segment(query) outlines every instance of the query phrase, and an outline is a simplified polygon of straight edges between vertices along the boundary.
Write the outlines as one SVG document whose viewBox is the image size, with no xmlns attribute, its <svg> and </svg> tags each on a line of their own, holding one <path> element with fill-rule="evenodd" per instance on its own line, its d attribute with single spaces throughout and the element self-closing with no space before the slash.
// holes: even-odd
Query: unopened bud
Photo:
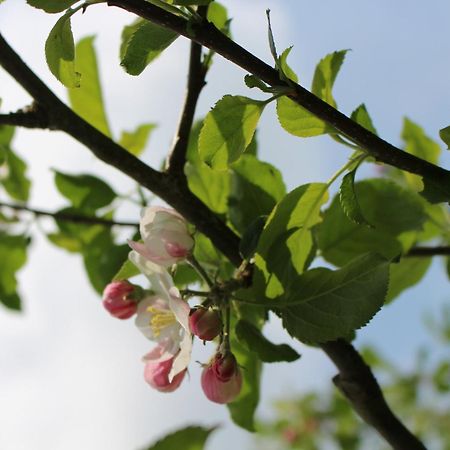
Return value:
<svg viewBox="0 0 450 450">
<path fill-rule="evenodd" d="M 199 307 L 199 308 L 192 309 L 189 318 L 189 325 L 192 333 L 204 341 L 210 341 L 219 335 L 222 329 L 222 322 L 219 314 L 217 310 L 208 308 Z"/>
<path fill-rule="evenodd" d="M 125 319 L 129 318 L 135 314 L 137 309 L 137 304 L 134 298 L 136 287 L 125 279 L 120 281 L 114 281 L 106 286 L 103 293 L 103 305 L 108 312 L 113 316 L 120 319 Z"/>
</svg>

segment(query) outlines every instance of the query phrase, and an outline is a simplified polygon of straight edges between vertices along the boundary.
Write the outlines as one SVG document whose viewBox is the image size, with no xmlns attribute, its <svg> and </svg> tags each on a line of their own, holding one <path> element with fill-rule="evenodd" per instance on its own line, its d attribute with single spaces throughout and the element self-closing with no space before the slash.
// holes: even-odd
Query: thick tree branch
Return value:
<svg viewBox="0 0 450 450">
<path fill-rule="evenodd" d="M 202 46 L 198 43 L 191 41 L 188 77 L 185 100 L 173 146 L 167 162 L 167 168 L 168 172 L 179 176 L 184 177 L 184 167 L 186 160 L 186 155 L 190 133 L 192 128 L 196 107 L 201 91 L 206 84 L 205 79 L 207 71 L 207 67 L 202 62 Z M 206 13 L 207 7 L 200 7 L 198 13 L 203 17 Z"/>
<path fill-rule="evenodd" d="M 0 202 L 0 208 L 8 208 L 13 210 L 22 212 L 23 211 L 31 213 L 36 216 L 52 217 L 53 219 L 58 220 L 91 225 L 102 225 L 110 227 L 112 226 L 133 227 L 138 228 L 139 224 L 135 222 L 127 222 L 110 220 L 92 216 L 86 216 L 79 214 L 75 214 L 64 212 L 53 212 L 27 207 L 29 206 Z"/>
<path fill-rule="evenodd" d="M 403 170 L 429 178 L 446 189 L 450 186 L 450 172 L 397 148 L 375 135 L 308 91 L 298 84 L 289 85 L 280 78 L 278 71 L 268 65 L 227 37 L 206 20 L 200 23 L 191 23 L 180 17 L 169 13 L 143 0 L 109 0 L 107 5 L 119 7 L 155 23 L 170 29 L 214 51 L 272 86 L 292 87 L 292 93 L 288 96 L 294 101 L 318 117 L 334 127 L 337 131 L 365 150 L 378 161 L 388 164 Z"/>
<path fill-rule="evenodd" d="M 371 370 L 351 344 L 340 339 L 335 341 L 320 345 L 339 370 L 339 374 L 332 380 L 363 420 L 375 428 L 388 443 L 396 450 L 426 450 L 425 446 L 404 426 L 392 412 L 384 399 L 383 394 Z"/>
<path fill-rule="evenodd" d="M 230 259 L 237 266 L 242 261 L 238 251 L 239 238 L 195 196 L 188 190 L 186 183 L 171 175 L 158 172 L 147 165 L 86 122 L 62 102 L 31 70 L 0 35 L 0 65 L 20 84 L 29 92 L 48 119 L 49 128 L 64 131 L 83 144 L 99 159 L 116 168 L 161 198 L 177 210 L 199 230 L 211 239 L 220 251 Z"/>
</svg>

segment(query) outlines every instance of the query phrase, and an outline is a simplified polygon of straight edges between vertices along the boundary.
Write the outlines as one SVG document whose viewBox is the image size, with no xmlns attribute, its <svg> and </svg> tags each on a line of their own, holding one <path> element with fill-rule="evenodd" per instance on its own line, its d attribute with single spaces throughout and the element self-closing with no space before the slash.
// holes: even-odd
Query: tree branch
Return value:
<svg viewBox="0 0 450 450">
<path fill-rule="evenodd" d="M 214 242 L 215 246 L 237 266 L 242 262 L 238 250 L 239 238 L 202 202 L 190 192 L 185 182 L 169 174 L 164 174 L 151 168 L 81 118 L 62 102 L 31 70 L 0 35 L 0 65 L 31 95 L 48 118 L 48 124 L 51 129 L 57 129 L 65 132 L 84 145 L 99 159 L 124 173 L 144 187 L 151 191 L 177 210 L 189 221 Z"/>
<path fill-rule="evenodd" d="M 371 370 L 351 344 L 341 339 L 320 345 L 321 347 L 338 368 L 339 374 L 332 380 L 363 420 L 375 428 L 386 441 L 396 450 L 426 450 L 425 446 L 403 425 L 390 409 L 376 380 Z"/>
<path fill-rule="evenodd" d="M 47 129 L 51 128 L 48 117 L 43 109 L 39 108 L 37 104 L 33 103 L 30 107 L 18 111 L 5 114 L 0 114 L 0 125 L 4 125 L 19 126 L 29 128 Z"/>
<path fill-rule="evenodd" d="M 159 25 L 170 29 L 214 51 L 235 64 L 273 86 L 293 88 L 289 98 L 332 126 L 340 133 L 365 150 L 378 161 L 394 166 L 400 169 L 432 179 L 446 190 L 450 184 L 450 172 L 442 168 L 401 150 L 380 138 L 352 120 L 298 84 L 293 83 L 289 85 L 280 78 L 278 71 L 271 67 L 230 39 L 205 20 L 201 23 L 188 21 L 170 13 L 142 0 L 109 0 L 106 4 L 124 9 Z"/>
<path fill-rule="evenodd" d="M 205 79 L 207 71 L 207 67 L 203 64 L 201 59 L 202 53 L 202 46 L 198 43 L 191 41 L 188 78 L 185 101 L 179 123 L 177 133 L 175 137 L 173 147 L 170 153 L 167 163 L 167 168 L 168 172 L 179 176 L 184 177 L 184 167 L 186 160 L 186 155 L 190 133 L 192 128 L 196 107 L 201 91 L 206 84 Z M 199 15 L 203 17 L 206 13 L 208 7 L 199 7 L 198 11 Z"/>
<path fill-rule="evenodd" d="M 409 257 L 422 257 L 441 256 L 445 256 L 450 255 L 450 246 L 442 246 L 428 247 L 422 246 L 420 247 L 414 247 L 409 250 L 409 252 L 404 256 Z"/>
<path fill-rule="evenodd" d="M 0 208 L 8 208 L 17 211 L 21 211 L 29 212 L 37 216 L 51 217 L 56 220 L 66 221 L 85 224 L 96 225 L 102 225 L 110 227 L 112 226 L 133 227 L 138 228 L 139 224 L 135 222 L 129 222 L 115 221 L 92 216 L 85 216 L 80 214 L 76 214 L 64 212 L 53 212 L 27 207 L 29 206 L 0 202 Z"/>
</svg>

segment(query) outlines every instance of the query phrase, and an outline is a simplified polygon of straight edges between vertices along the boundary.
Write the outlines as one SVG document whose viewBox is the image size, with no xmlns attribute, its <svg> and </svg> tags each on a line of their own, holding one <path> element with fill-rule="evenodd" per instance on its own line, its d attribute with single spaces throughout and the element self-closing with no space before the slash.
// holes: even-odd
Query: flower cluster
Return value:
<svg viewBox="0 0 450 450">
<path fill-rule="evenodd" d="M 223 326 L 221 316 L 217 309 L 201 306 L 191 309 L 175 286 L 168 269 L 175 264 L 182 262 L 191 257 L 194 245 L 194 240 L 188 229 L 186 221 L 176 211 L 161 207 L 148 207 L 143 212 L 140 224 L 141 242 L 129 241 L 132 250 L 129 255 L 129 259 L 150 282 L 151 291 L 145 291 L 125 280 L 111 282 L 105 289 L 103 295 L 103 305 L 110 314 L 119 319 L 126 319 L 136 314 L 135 324 L 145 337 L 155 342 L 156 346 L 142 358 L 145 364 L 144 377 L 149 385 L 161 392 L 171 392 L 177 389 L 184 379 L 190 359 L 194 335 L 204 341 L 210 341 L 222 334 Z M 229 349 L 227 336 L 209 363 L 204 367 L 200 383 L 207 398 L 216 403 L 228 403 L 234 400 L 241 390 L 242 378 L 240 369 L 234 356 Z"/>
</svg>

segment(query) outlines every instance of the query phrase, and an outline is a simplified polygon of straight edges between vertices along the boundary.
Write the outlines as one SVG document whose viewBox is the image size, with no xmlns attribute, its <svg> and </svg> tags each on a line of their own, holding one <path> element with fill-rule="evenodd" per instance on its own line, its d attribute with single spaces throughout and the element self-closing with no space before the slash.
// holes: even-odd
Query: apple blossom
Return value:
<svg viewBox="0 0 450 450">
<path fill-rule="evenodd" d="M 214 309 L 200 307 L 191 310 L 189 318 L 189 325 L 192 333 L 204 341 L 210 341 L 219 335 L 222 330 L 222 322 L 218 311 Z"/>
<path fill-rule="evenodd" d="M 240 393 L 242 385 L 242 375 L 234 355 L 229 351 L 223 354 L 218 352 L 203 370 L 201 377 L 201 386 L 207 398 L 216 403 L 223 404 L 232 402 Z"/>
<path fill-rule="evenodd" d="M 185 369 L 177 374 L 170 380 L 169 375 L 172 369 L 175 358 L 174 356 L 168 357 L 168 359 L 164 359 L 163 355 L 167 354 L 164 346 L 159 345 L 146 355 L 145 355 L 143 359 L 145 363 L 144 378 L 149 385 L 161 392 L 172 392 L 178 388 L 185 377 L 186 369 Z"/>
<path fill-rule="evenodd" d="M 140 331 L 149 339 L 158 343 L 157 348 L 163 352 L 160 357 L 161 361 L 174 357 L 169 374 L 169 381 L 185 370 L 189 362 L 192 348 L 192 336 L 190 332 L 188 323 L 190 308 L 187 302 L 182 299 L 178 290 L 173 284 L 172 278 L 166 269 L 147 260 L 141 255 L 132 250 L 129 256 L 130 260 L 146 275 L 150 282 L 154 294 L 143 299 L 138 306 L 135 322 Z"/>
<path fill-rule="evenodd" d="M 174 210 L 167 208 L 155 206 L 144 209 L 140 223 L 140 233 L 144 243 L 132 241 L 129 242 L 130 247 L 148 260 L 165 267 L 168 267 L 188 257 L 194 245 L 194 241 L 188 230 L 186 220 Z"/>
<path fill-rule="evenodd" d="M 136 313 L 137 309 L 137 305 L 135 297 L 136 289 L 137 287 L 125 280 L 110 282 L 105 288 L 103 292 L 103 305 L 108 312 L 113 316 L 119 319 L 128 319 Z"/>
</svg>

